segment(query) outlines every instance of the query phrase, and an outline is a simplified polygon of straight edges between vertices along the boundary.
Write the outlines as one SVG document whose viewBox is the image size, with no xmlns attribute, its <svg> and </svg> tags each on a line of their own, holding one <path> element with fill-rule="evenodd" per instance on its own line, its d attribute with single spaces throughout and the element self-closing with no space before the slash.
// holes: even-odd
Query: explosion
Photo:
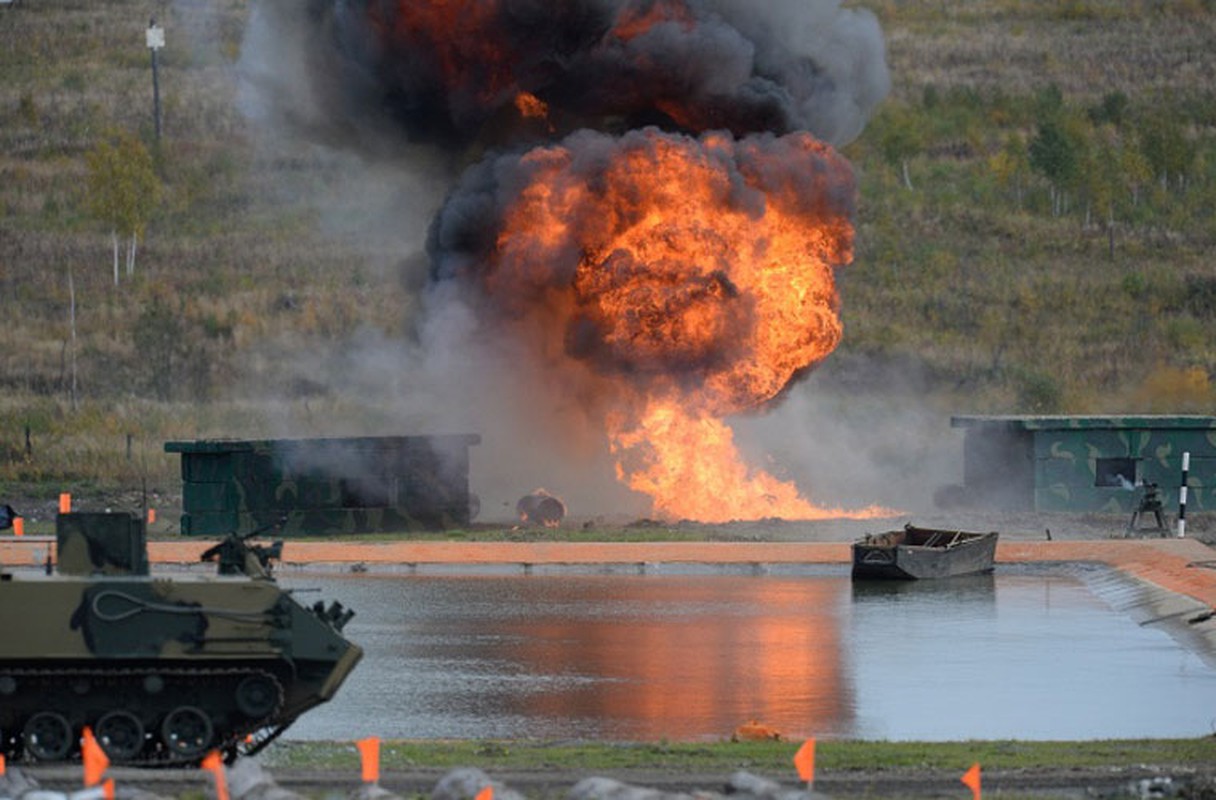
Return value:
<svg viewBox="0 0 1216 800">
<path fill-rule="evenodd" d="M 330 4 L 313 0 L 330 46 L 311 51 L 315 69 L 346 77 L 346 91 L 315 97 L 331 120 L 369 111 L 410 140 L 492 152 L 465 172 L 433 222 L 428 242 L 434 286 L 457 284 L 478 310 L 485 330 L 528 342 L 537 362 L 582 384 L 578 395 L 596 397 L 586 411 L 603 429 L 621 481 L 652 498 L 655 515 L 711 522 L 772 517 L 797 519 L 882 514 L 817 508 L 790 484 L 743 463 L 724 418 L 761 409 L 835 348 L 843 335 L 833 272 L 852 261 L 855 184 L 849 164 L 820 137 L 848 139 L 886 89 L 881 51 L 868 79 L 849 84 L 837 68 L 807 52 L 783 24 L 814 39 L 827 31 L 872 42 L 872 18 L 825 3 L 815 7 L 776 2 L 766 13 L 732 0 L 370 0 Z M 352 106 L 350 97 L 367 95 L 375 102 Z"/>
<path fill-rule="evenodd" d="M 722 417 L 755 409 L 776 396 L 798 374 L 826 357 L 842 337 L 832 269 L 851 260 L 853 183 L 850 168 L 836 152 L 806 133 L 740 139 L 714 132 L 696 139 L 649 128 L 618 138 L 584 131 L 557 145 L 491 161 L 475 172 L 462 196 L 478 198 L 477 207 L 497 209 L 492 238 L 476 236 L 488 220 L 467 214 L 463 204 L 449 203 L 436 221 L 431 245 L 441 269 L 440 279 L 478 280 L 501 327 L 511 327 L 515 318 L 543 308 L 540 338 L 564 342 L 553 368 L 570 358 L 590 365 L 594 374 L 611 377 L 619 393 L 604 422 L 622 481 L 653 498 L 658 515 L 707 521 L 765 517 L 812 518 L 830 515 L 800 499 L 795 488 L 743 468 Z M 470 251 L 460 246 L 469 241 L 483 245 Z"/>
</svg>

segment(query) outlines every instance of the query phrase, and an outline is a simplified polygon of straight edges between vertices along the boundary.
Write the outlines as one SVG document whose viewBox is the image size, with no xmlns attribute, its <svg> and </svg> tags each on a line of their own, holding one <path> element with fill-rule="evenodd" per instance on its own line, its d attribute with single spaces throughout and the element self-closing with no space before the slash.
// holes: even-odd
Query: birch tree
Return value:
<svg viewBox="0 0 1216 800">
<path fill-rule="evenodd" d="M 920 121 L 911 111 L 895 108 L 881 115 L 879 122 L 879 146 L 884 160 L 892 167 L 899 170 L 904 186 L 909 190 L 913 189 L 908 166 L 909 159 L 923 151 L 925 138 Z"/>
<path fill-rule="evenodd" d="M 1024 190 L 1031 173 L 1031 168 L 1026 145 L 1019 133 L 1013 133 L 1008 136 L 1002 149 L 990 158 L 988 162 L 989 168 L 1002 186 L 1009 188 L 1012 192 L 1018 208 L 1022 207 Z"/>
<path fill-rule="evenodd" d="M 113 283 L 118 286 L 120 277 L 120 241 L 126 244 L 126 273 L 128 278 L 133 277 L 138 243 L 145 233 L 148 220 L 159 199 L 162 187 L 148 150 L 138 138 L 126 132 L 115 132 L 100 140 L 86 155 L 88 209 L 92 216 L 109 226 L 113 248 Z"/>
<path fill-rule="evenodd" d="M 1142 154 L 1160 180 L 1163 188 L 1170 188 L 1171 178 L 1180 190 L 1185 188 L 1188 173 L 1196 160 L 1197 146 L 1188 138 L 1182 121 L 1163 112 L 1155 111 L 1146 115 L 1140 122 L 1139 131 Z"/>
<path fill-rule="evenodd" d="M 1059 216 L 1065 211 L 1067 189 L 1073 185 L 1080 171 L 1079 167 L 1082 153 L 1082 143 L 1059 121 L 1052 119 L 1041 124 L 1037 134 L 1030 142 L 1028 148 L 1029 163 L 1032 168 L 1045 176 L 1050 185 L 1053 216 Z"/>
</svg>

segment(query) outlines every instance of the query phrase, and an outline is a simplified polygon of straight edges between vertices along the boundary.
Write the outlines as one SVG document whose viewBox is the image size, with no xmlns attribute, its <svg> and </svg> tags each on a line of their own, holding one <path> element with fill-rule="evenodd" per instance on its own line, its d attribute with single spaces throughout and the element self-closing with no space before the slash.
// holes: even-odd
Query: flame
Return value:
<svg viewBox="0 0 1216 800">
<path fill-rule="evenodd" d="M 515 102 L 516 107 L 522 117 L 543 119 L 547 118 L 548 112 L 548 105 L 531 93 L 525 92 L 521 92 L 516 95 Z"/>
<path fill-rule="evenodd" d="M 876 506 L 859 511 L 822 508 L 803 498 L 793 483 L 780 481 L 766 472 L 749 468 L 742 460 L 734 444 L 732 430 L 720 419 L 685 411 L 678 403 L 652 403 L 634 427 L 626 429 L 623 420 L 613 440 L 613 452 L 622 457 L 617 466 L 618 478 L 637 491 L 653 497 L 656 516 L 713 523 L 771 518 L 810 520 L 847 517 L 862 518 L 888 516 L 892 513 Z M 629 469 L 624 466 L 630 456 L 639 462 Z"/>
<path fill-rule="evenodd" d="M 735 139 L 721 132 L 694 138 L 647 129 L 616 140 L 581 133 L 561 145 L 531 150 L 519 163 L 528 180 L 507 203 L 486 279 L 486 290 L 513 314 L 544 307 L 550 319 L 546 339 L 563 341 L 567 357 L 586 362 L 613 379 L 620 397 L 604 420 L 621 481 L 653 498 L 656 514 L 707 521 L 777 517 L 804 519 L 843 515 L 839 509 L 820 509 L 801 496 L 795 486 L 744 465 L 723 416 L 754 409 L 777 396 L 795 375 L 825 358 L 842 338 L 833 270 L 852 260 L 852 170 L 834 150 L 805 133 Z"/>
<path fill-rule="evenodd" d="M 685 32 L 695 26 L 695 20 L 686 5 L 680 0 L 661 0 L 651 3 L 648 8 L 645 3 L 625 6 L 621 9 L 611 35 L 626 42 L 643 35 L 659 24 L 669 22 L 678 23 Z"/>
</svg>

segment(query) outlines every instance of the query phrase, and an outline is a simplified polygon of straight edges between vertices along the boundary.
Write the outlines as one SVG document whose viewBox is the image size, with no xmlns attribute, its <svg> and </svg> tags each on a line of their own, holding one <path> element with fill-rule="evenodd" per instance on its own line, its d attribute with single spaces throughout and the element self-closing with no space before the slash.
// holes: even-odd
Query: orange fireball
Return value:
<svg viewBox="0 0 1216 800">
<path fill-rule="evenodd" d="M 514 162 L 504 157 L 493 167 L 502 184 L 502 216 L 483 279 L 487 295 L 509 316 L 528 314 L 548 320 L 544 338 L 564 342 L 563 358 L 578 360 L 614 383 L 618 398 L 605 420 L 622 481 L 653 498 L 656 514 L 708 521 L 769 517 L 810 518 L 842 514 L 814 507 L 791 485 L 743 465 L 722 416 L 754 409 L 775 397 L 796 375 L 826 357 L 842 338 L 833 270 L 851 261 L 854 181 L 850 167 L 834 150 L 805 133 L 736 139 L 723 133 L 694 138 L 647 129 L 616 139 L 589 133 L 574 135 L 560 145 L 535 149 Z"/>
</svg>

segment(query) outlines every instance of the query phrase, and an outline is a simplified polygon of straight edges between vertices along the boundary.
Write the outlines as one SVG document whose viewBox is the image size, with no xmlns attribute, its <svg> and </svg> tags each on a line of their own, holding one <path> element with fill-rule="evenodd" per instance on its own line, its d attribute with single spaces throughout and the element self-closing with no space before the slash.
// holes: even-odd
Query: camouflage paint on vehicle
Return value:
<svg viewBox="0 0 1216 800">
<path fill-rule="evenodd" d="M 75 512 L 57 515 L 56 532 L 58 567 L 60 574 L 89 576 L 94 574 L 147 575 L 149 568 L 146 549 L 146 527 L 143 519 L 130 514 L 118 513 Z"/>
<path fill-rule="evenodd" d="M 278 547 L 261 548 L 232 535 L 202 556 L 220 556 L 218 574 L 149 575 L 143 521 L 132 514 L 63 514 L 57 519 L 58 570 L 7 570 L 0 565 L 0 752 L 8 760 L 60 761 L 78 759 L 81 731 L 88 725 L 112 762 L 144 765 L 194 765 L 213 749 L 230 758 L 256 752 L 285 731 L 302 713 L 332 698 L 361 657 L 362 650 L 340 634 L 352 613 L 335 602 L 303 606 L 271 579 L 270 562 Z"/>
<path fill-rule="evenodd" d="M 1191 453 L 1188 483 L 1188 511 L 1216 510 L 1216 416 L 955 416 L 950 425 L 964 429 L 964 491 L 960 494 L 973 506 L 994 506 L 1007 510 L 1130 513 L 1140 506 L 1147 483 L 1156 484 L 1166 513 L 1177 512 L 1183 452 Z"/>
</svg>

